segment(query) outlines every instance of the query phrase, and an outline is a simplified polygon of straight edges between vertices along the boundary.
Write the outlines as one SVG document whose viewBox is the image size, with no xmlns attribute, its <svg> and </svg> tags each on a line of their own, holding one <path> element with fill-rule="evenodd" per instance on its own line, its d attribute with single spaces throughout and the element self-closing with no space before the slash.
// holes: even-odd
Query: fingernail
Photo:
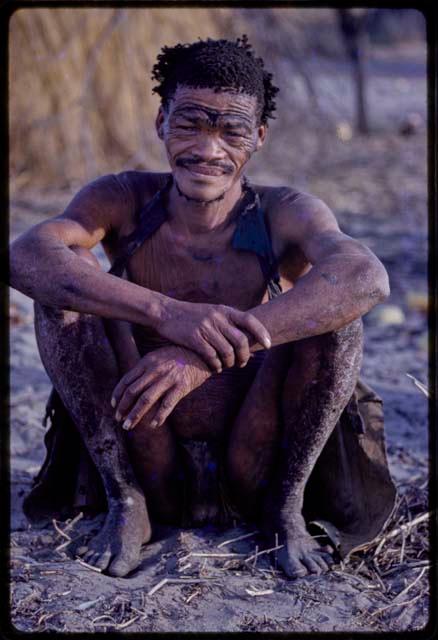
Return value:
<svg viewBox="0 0 438 640">
<path fill-rule="evenodd" d="M 121 419 L 121 414 L 117 411 L 115 415 L 115 419 L 118 421 L 122 420 Z"/>
<path fill-rule="evenodd" d="M 158 424 L 157 420 L 153 420 L 150 424 L 151 429 L 152 428 L 156 428 L 158 425 Z"/>
<path fill-rule="evenodd" d="M 132 421 L 130 419 L 126 419 L 128 420 L 125 420 L 122 426 L 123 429 L 127 430 L 131 427 Z"/>
<path fill-rule="evenodd" d="M 268 348 L 269 349 L 272 345 L 272 343 L 270 339 L 268 338 L 265 339 L 265 344 L 266 348 Z"/>
<path fill-rule="evenodd" d="M 114 409 L 116 405 L 116 401 L 115 398 L 111 398 L 111 405 Z"/>
</svg>

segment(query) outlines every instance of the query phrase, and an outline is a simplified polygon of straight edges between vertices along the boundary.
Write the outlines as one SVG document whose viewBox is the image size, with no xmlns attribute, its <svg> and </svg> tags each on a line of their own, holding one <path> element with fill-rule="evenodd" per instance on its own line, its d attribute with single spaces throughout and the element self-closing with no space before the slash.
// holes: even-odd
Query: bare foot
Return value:
<svg viewBox="0 0 438 640">
<path fill-rule="evenodd" d="M 125 576 L 139 564 L 140 547 L 151 538 L 151 528 L 143 493 L 137 489 L 129 488 L 122 500 L 114 502 L 109 508 L 102 530 L 90 540 L 86 547 L 82 547 L 78 550 L 78 554 L 82 555 L 84 561 L 104 571 L 113 576 L 120 577 Z"/>
<path fill-rule="evenodd" d="M 278 545 L 285 545 L 276 554 L 277 564 L 284 572 L 288 577 L 293 579 L 312 574 L 320 575 L 328 571 L 334 560 L 327 546 L 323 547 L 307 532 L 302 515 L 294 516 L 294 522 L 293 526 L 288 527 L 286 532 L 278 534 L 277 538 L 271 534 L 269 537 L 269 544 L 278 539 Z"/>
</svg>

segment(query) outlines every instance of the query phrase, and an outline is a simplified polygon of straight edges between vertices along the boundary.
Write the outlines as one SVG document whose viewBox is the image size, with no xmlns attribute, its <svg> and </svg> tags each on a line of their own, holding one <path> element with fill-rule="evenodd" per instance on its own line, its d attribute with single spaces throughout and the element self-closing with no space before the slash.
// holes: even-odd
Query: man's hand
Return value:
<svg viewBox="0 0 438 640">
<path fill-rule="evenodd" d="M 237 364 L 241 367 L 246 365 L 250 357 L 250 346 L 258 343 L 265 348 L 271 348 L 271 339 L 269 333 L 263 325 L 255 316 L 248 312 L 243 312 L 228 306 L 209 304 L 174 301 L 166 310 L 166 317 L 156 328 L 159 334 L 173 343 L 183 346 L 199 354 L 208 365 L 214 370 L 220 372 L 223 367 L 231 367 Z"/>
<path fill-rule="evenodd" d="M 123 376 L 113 391 L 111 403 L 116 410 L 116 419 L 123 422 L 123 429 L 133 429 L 147 413 L 151 428 L 161 426 L 181 399 L 204 382 L 212 374 L 206 364 L 194 353 L 187 349 L 176 346 L 162 347 L 149 353 L 141 359 L 133 369 Z"/>
</svg>

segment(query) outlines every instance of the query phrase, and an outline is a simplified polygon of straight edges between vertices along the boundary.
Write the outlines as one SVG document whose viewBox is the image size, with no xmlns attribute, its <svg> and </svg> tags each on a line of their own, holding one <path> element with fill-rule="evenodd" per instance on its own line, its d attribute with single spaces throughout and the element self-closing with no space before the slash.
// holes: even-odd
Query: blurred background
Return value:
<svg viewBox="0 0 438 640">
<path fill-rule="evenodd" d="M 99 175 L 131 169 L 167 170 L 167 163 L 154 127 L 159 98 L 152 94 L 151 68 L 162 46 L 209 37 L 234 39 L 246 33 L 280 88 L 276 115 L 263 150 L 252 159 L 247 175 L 259 183 L 291 186 L 318 195 L 333 209 L 344 231 L 366 243 L 382 260 L 389 271 L 392 290 L 390 298 L 364 318 L 367 332 L 363 376 L 375 385 L 396 413 L 395 430 L 405 420 L 407 434 L 427 419 L 423 408 L 410 417 L 391 396 L 393 386 L 411 391 L 414 385 L 407 372 L 427 385 L 427 121 L 426 26 L 423 14 L 413 9 L 235 8 L 77 8 L 63 9 L 20 9 L 11 16 L 9 36 L 10 210 L 11 238 L 45 217 L 60 213 L 76 190 Z M 17 329 L 31 322 L 32 312 L 27 300 L 15 292 L 11 300 L 11 321 Z M 21 337 L 18 330 L 13 337 L 18 351 Z M 16 362 L 29 362 L 26 350 Z"/>
</svg>

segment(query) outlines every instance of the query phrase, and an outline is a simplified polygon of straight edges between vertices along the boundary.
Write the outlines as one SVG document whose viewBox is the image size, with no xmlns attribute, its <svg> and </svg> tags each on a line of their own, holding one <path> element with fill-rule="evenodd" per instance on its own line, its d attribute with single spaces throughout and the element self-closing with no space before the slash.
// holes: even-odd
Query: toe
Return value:
<svg viewBox="0 0 438 640">
<path fill-rule="evenodd" d="M 83 556 L 88 550 L 88 546 L 84 545 L 83 545 L 79 547 L 78 547 L 76 551 L 76 555 L 79 556 Z"/>
<path fill-rule="evenodd" d="M 83 556 L 83 560 L 88 564 L 90 564 L 90 561 L 96 553 L 94 549 L 90 550 Z"/>
<path fill-rule="evenodd" d="M 317 563 L 321 569 L 321 572 L 324 573 L 328 571 L 329 569 L 329 565 L 328 563 L 322 555 L 318 553 L 315 553 L 312 557 L 312 558 L 316 564 Z"/>
<path fill-rule="evenodd" d="M 109 563 L 111 559 L 111 552 L 109 549 L 99 556 L 95 564 L 96 567 L 102 570 L 105 570 L 108 566 Z"/>
<path fill-rule="evenodd" d="M 329 567 L 334 564 L 334 560 L 332 555 L 328 553 L 323 553 L 325 552 L 318 551 L 318 552 L 316 555 L 324 561 L 327 565 Z"/>
<path fill-rule="evenodd" d="M 94 552 L 93 555 L 90 556 L 87 562 L 91 565 L 94 566 L 96 566 L 99 559 L 100 559 L 101 555 L 102 554 L 98 552 Z"/>
<path fill-rule="evenodd" d="M 289 556 L 280 552 L 278 555 L 278 563 L 289 578 L 293 579 L 305 576 L 307 572 L 306 568 L 295 557 Z"/>
<path fill-rule="evenodd" d="M 322 573 L 322 568 L 310 554 L 307 554 L 302 557 L 302 562 L 304 566 L 308 569 L 309 573 L 311 573 L 319 575 Z"/>
<path fill-rule="evenodd" d="M 130 563 L 124 559 L 120 558 L 116 558 L 110 565 L 108 568 L 108 573 L 115 577 L 123 577 L 126 575 L 136 566 L 135 563 Z"/>
</svg>

